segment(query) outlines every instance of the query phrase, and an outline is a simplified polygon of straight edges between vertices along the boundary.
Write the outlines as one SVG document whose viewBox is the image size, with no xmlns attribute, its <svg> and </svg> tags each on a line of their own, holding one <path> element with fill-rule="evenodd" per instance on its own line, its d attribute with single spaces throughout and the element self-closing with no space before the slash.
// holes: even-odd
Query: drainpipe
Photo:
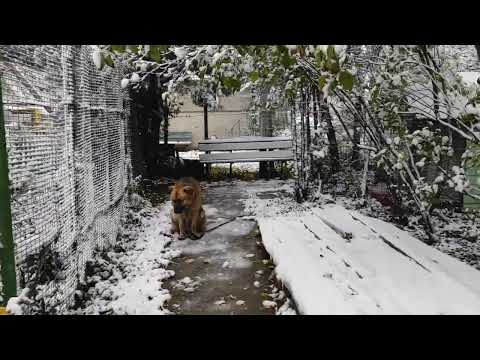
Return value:
<svg viewBox="0 0 480 360">
<path fill-rule="evenodd" d="M 203 104 L 204 112 L 204 139 L 207 140 L 208 140 L 209 135 L 208 134 L 208 105 L 207 101 L 204 101 L 204 106 Z"/>
<path fill-rule="evenodd" d="M 10 194 L 8 174 L 8 169 L 5 128 L 3 109 L 1 81 L 1 73 L 0 76 L 0 278 L 2 283 L 0 288 L 1 292 L 1 305 L 6 305 L 9 298 L 16 296 L 16 278 L 14 252 L 14 247 L 12 229 L 10 201 Z"/>
<path fill-rule="evenodd" d="M 204 99 L 203 109 L 204 111 L 204 139 L 207 140 L 208 140 L 209 135 L 208 132 L 208 103 L 206 99 Z M 210 176 L 211 169 L 210 164 L 205 164 L 205 174 L 208 179 Z M 206 154 L 211 153 L 208 151 L 206 151 Z"/>
</svg>

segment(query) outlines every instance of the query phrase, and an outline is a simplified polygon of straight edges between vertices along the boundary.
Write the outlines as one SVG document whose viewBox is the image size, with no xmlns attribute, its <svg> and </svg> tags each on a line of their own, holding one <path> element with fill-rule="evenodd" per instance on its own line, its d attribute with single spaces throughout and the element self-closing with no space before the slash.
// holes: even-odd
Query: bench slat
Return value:
<svg viewBox="0 0 480 360">
<path fill-rule="evenodd" d="M 235 143 L 256 142 L 261 142 L 284 141 L 290 141 L 293 139 L 290 137 L 268 137 L 252 136 L 248 136 L 246 137 L 225 138 L 219 139 L 203 140 L 199 141 L 199 144 L 208 144 L 231 143 Z"/>
<path fill-rule="evenodd" d="M 170 141 L 187 141 L 191 142 L 193 137 L 192 132 L 174 132 L 170 131 L 168 135 L 169 142 Z M 161 134 L 162 136 L 160 137 L 163 137 L 163 134 Z"/>
<path fill-rule="evenodd" d="M 292 141 L 288 140 L 280 140 L 282 141 L 259 142 L 240 142 L 218 143 L 199 143 L 199 147 L 198 147 L 200 151 L 227 151 L 234 150 L 232 151 L 241 150 L 248 150 L 271 149 L 287 149 L 292 148 Z"/>
<path fill-rule="evenodd" d="M 293 150 L 279 150 L 277 151 L 269 151 L 247 152 L 226 153 L 204 154 L 200 154 L 199 158 L 201 163 L 224 163 L 247 162 L 276 161 L 284 161 L 293 160 Z"/>
</svg>

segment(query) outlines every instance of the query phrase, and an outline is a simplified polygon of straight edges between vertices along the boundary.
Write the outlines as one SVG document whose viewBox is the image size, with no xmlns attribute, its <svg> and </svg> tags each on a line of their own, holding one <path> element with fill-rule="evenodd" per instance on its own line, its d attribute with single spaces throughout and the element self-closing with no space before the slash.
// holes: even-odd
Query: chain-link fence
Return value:
<svg viewBox="0 0 480 360">
<path fill-rule="evenodd" d="M 72 303 L 77 284 L 82 278 L 86 262 L 96 246 L 103 246 L 115 241 L 120 223 L 128 180 L 129 148 L 126 134 L 129 108 L 127 93 L 119 87 L 122 76 L 121 69 L 97 70 L 92 61 L 90 46 L 50 45 L 35 46 L 27 45 L 1 45 L 0 50 L 0 66 L 11 194 L 12 221 L 18 288 L 30 287 L 30 297 L 35 297 L 43 311 L 52 313 L 61 311 Z"/>
</svg>

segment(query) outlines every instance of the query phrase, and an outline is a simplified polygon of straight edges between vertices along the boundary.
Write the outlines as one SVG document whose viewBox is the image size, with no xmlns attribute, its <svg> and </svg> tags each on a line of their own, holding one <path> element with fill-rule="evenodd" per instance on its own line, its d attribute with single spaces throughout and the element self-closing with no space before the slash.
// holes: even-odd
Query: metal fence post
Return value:
<svg viewBox="0 0 480 360">
<path fill-rule="evenodd" d="M 15 268 L 14 247 L 12 229 L 9 182 L 8 175 L 8 161 L 6 145 L 6 139 L 2 97 L 2 79 L 0 73 L 0 264 L 1 284 L 0 288 L 2 305 L 5 305 L 10 297 L 16 296 L 16 275 Z"/>
</svg>

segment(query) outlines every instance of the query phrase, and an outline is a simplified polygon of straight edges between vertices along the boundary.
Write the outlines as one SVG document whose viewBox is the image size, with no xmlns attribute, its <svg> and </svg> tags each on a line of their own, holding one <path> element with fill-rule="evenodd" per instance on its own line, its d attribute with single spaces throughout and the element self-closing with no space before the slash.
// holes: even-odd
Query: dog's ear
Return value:
<svg viewBox="0 0 480 360">
<path fill-rule="evenodd" d="M 175 185 L 171 185 L 170 187 L 169 185 L 169 190 L 172 191 L 173 191 L 173 190 L 175 187 Z"/>
<path fill-rule="evenodd" d="M 183 191 L 186 193 L 190 195 L 193 194 L 194 190 L 193 187 L 189 186 L 185 186 L 184 188 L 183 186 Z"/>
</svg>

